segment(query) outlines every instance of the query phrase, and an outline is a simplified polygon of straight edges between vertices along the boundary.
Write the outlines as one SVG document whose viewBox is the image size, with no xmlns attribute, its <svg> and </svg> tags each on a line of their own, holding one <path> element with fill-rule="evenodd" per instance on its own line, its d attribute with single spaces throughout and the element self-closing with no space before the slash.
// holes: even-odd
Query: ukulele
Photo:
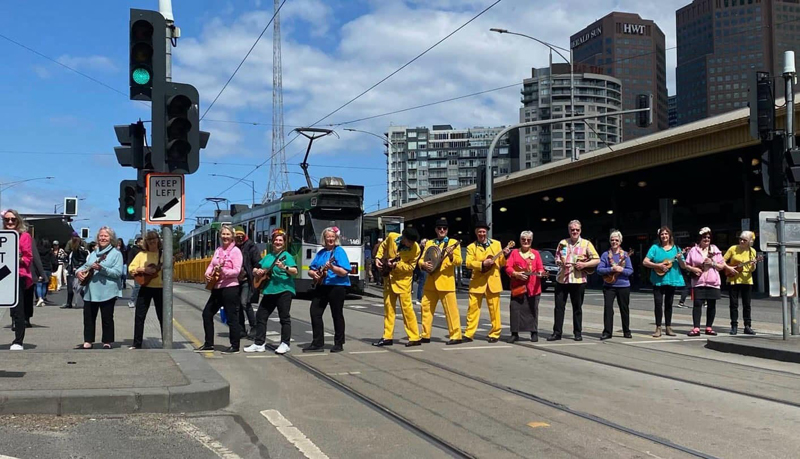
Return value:
<svg viewBox="0 0 800 459">
<path fill-rule="evenodd" d="M 149 282 L 158 277 L 158 274 L 161 270 L 161 265 L 156 265 L 151 263 L 151 264 L 146 265 L 146 268 L 152 268 L 156 271 L 152 274 L 148 274 L 144 272 L 140 273 L 134 274 L 134 279 L 138 285 L 143 286 L 148 286 Z"/>
<path fill-rule="evenodd" d="M 267 284 L 270 280 L 273 272 L 273 268 L 279 260 L 284 262 L 285 258 L 285 251 L 281 251 L 275 259 L 270 265 L 269 267 L 264 269 L 262 275 L 255 274 L 253 280 L 253 287 L 259 291 L 266 287 Z"/>
<path fill-rule="evenodd" d="M 501 253 L 506 253 L 504 252 L 509 251 L 515 247 L 515 241 L 510 241 Z M 487 272 L 494 266 L 494 262 L 493 264 L 486 266 L 482 264 L 481 269 L 482 274 L 483 273 Z M 487 260 L 495 261 L 493 260 L 501 254 L 499 253 L 497 254 L 491 254 L 485 258 Z"/>
<path fill-rule="evenodd" d="M 735 277 L 739 275 L 743 270 L 745 265 L 750 264 L 756 264 L 762 262 L 764 258 L 763 255 L 758 255 L 756 258 L 751 260 L 740 263 L 734 266 L 730 266 L 737 272 L 733 274 L 726 272 L 726 276 L 730 279 Z"/>
<path fill-rule="evenodd" d="M 95 270 L 91 267 L 86 270 L 86 275 L 82 281 L 80 281 L 80 286 L 88 286 L 95 272 Z M 107 252 L 100 256 L 96 259 L 95 263 L 102 263 L 106 258 L 109 252 Z"/>
<path fill-rule="evenodd" d="M 384 258 L 382 261 L 382 266 L 380 272 L 383 277 L 388 277 L 390 274 L 393 268 L 389 266 L 389 263 L 396 263 L 401 260 L 401 256 L 397 255 L 396 257 L 389 259 Z"/>
<path fill-rule="evenodd" d="M 657 275 L 661 277 L 665 276 L 667 272 L 669 272 L 675 261 L 676 261 L 680 258 L 685 256 L 692 247 L 685 247 L 673 257 L 671 259 L 665 260 L 661 263 L 664 263 L 666 267 L 666 270 L 662 272 L 660 270 L 656 269 L 653 270 Z"/>
<path fill-rule="evenodd" d="M 323 285 L 324 281 L 327 276 L 327 271 L 328 273 L 329 268 L 335 265 L 335 260 L 333 250 L 331 250 L 331 254 L 330 258 L 322 267 L 317 270 L 319 274 L 318 278 L 312 280 L 312 286 L 315 288 Z"/>
<path fill-rule="evenodd" d="M 590 261 L 594 259 L 587 254 L 583 254 L 579 261 L 573 262 L 568 262 L 564 263 L 564 266 L 569 267 L 574 267 L 579 262 L 585 263 Z M 579 270 L 576 268 L 574 269 L 584 272 L 587 276 L 594 274 L 596 270 L 596 267 L 586 267 L 585 269 Z M 559 245 L 556 250 L 556 253 L 560 254 L 561 250 L 563 246 Z"/>
<path fill-rule="evenodd" d="M 613 273 L 603 276 L 603 281 L 609 284 L 614 284 L 621 273 L 617 272 L 611 272 Z M 619 266 L 625 267 L 628 258 L 630 258 L 634 253 L 634 249 L 630 249 L 626 254 L 623 252 L 620 259 Z M 612 254 L 611 254 L 609 249 L 609 260 L 612 267 L 617 265 L 613 260 Z"/>
</svg>

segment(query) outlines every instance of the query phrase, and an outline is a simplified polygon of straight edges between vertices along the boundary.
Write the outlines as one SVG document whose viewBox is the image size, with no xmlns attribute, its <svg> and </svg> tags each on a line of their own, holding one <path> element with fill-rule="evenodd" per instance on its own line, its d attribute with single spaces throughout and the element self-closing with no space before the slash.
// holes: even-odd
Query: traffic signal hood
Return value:
<svg viewBox="0 0 800 459">
<path fill-rule="evenodd" d="M 795 147 L 786 151 L 786 160 L 787 166 L 786 173 L 788 180 L 792 183 L 796 183 L 800 182 L 800 147 Z"/>
<path fill-rule="evenodd" d="M 132 167 L 138 169 L 152 169 L 149 159 L 149 149 L 145 148 L 145 142 L 146 130 L 143 123 L 139 121 L 140 122 L 128 125 L 115 125 L 114 128 L 118 141 L 122 146 L 114 148 L 118 163 L 124 167 Z"/>
<path fill-rule="evenodd" d="M 199 128 L 199 95 L 196 89 L 191 85 L 179 83 L 166 83 L 163 95 L 157 95 L 153 103 L 153 164 L 156 170 L 162 172 L 190 174 L 196 172 L 199 167 L 199 150 L 204 148 L 208 138 L 208 134 L 201 136 Z"/>
<path fill-rule="evenodd" d="M 637 127 L 643 128 L 651 125 L 653 121 L 653 98 L 652 94 L 639 94 L 637 97 L 637 109 L 648 109 L 650 110 L 636 113 L 636 117 Z"/>
<path fill-rule="evenodd" d="M 136 180 L 124 180 L 120 182 L 119 214 L 122 221 L 140 221 L 142 216 L 141 212 L 143 204 L 143 190 L 139 186 Z"/>
</svg>

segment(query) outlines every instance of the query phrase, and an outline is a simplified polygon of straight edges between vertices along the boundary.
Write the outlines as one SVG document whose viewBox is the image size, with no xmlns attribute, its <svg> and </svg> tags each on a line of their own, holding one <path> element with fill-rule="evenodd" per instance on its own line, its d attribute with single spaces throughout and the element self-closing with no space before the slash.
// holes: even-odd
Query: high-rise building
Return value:
<svg viewBox="0 0 800 459">
<path fill-rule="evenodd" d="M 652 20 L 643 19 L 637 14 L 613 12 L 596 21 L 571 37 L 571 47 L 575 64 L 585 64 L 602 68 L 605 74 L 619 79 L 623 87 L 623 109 L 636 109 L 636 95 L 647 94 L 653 95 L 654 105 L 653 125 L 645 128 L 637 127 L 635 115 L 624 116 L 623 137 L 629 140 L 668 128 L 665 41 L 665 35 Z"/>
<path fill-rule="evenodd" d="M 676 11 L 677 47 L 677 108 L 678 124 L 684 124 L 747 106 L 749 81 L 756 71 L 769 71 L 774 76 L 783 74 L 783 51 L 800 49 L 800 5 L 797 0 L 696 0 Z M 784 90 L 783 85 L 779 83 L 776 87 L 776 97 L 782 97 Z"/>
<path fill-rule="evenodd" d="M 673 95 L 668 97 L 668 123 L 669 129 L 678 125 L 677 118 L 677 96 Z"/>
<path fill-rule="evenodd" d="M 389 206 L 395 206 L 465 186 L 475 184 L 478 176 L 478 167 L 486 165 L 486 157 L 491 141 L 505 127 L 456 129 L 449 125 L 435 125 L 430 128 L 424 127 L 409 128 L 404 126 L 391 126 L 386 134 L 389 141 L 387 146 L 388 168 L 387 182 Z M 509 136 L 505 136 L 498 144 L 492 163 L 495 175 L 512 173 L 512 157 L 517 155 L 516 143 L 512 146 L 509 141 Z"/>
<path fill-rule="evenodd" d="M 520 114 L 520 123 L 541 120 L 561 118 L 566 117 L 570 106 L 570 68 L 568 64 L 553 64 L 551 68 L 532 69 L 532 77 L 523 80 Z M 553 161 L 570 158 L 572 149 L 569 123 L 556 124 L 521 128 L 519 135 L 519 169 L 525 169 Z M 622 109 L 622 87 L 619 79 L 610 76 L 587 72 L 573 74 L 574 82 L 575 116 L 618 111 Z M 579 152 L 585 152 L 622 142 L 621 116 L 608 116 L 575 123 L 575 144 Z M 587 70 L 580 67 L 574 71 L 582 71 Z"/>
</svg>

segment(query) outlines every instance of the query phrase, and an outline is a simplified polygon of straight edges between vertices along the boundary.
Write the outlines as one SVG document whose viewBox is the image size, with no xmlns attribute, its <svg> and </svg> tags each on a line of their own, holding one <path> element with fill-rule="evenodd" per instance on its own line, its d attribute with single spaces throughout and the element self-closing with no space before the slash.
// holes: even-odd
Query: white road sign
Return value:
<svg viewBox="0 0 800 459">
<path fill-rule="evenodd" d="M 156 225 L 179 224 L 184 223 L 185 213 L 184 176 L 179 174 L 167 174 L 151 173 L 147 175 L 146 186 L 146 199 L 147 223 Z"/>
<path fill-rule="evenodd" d="M 0 230 L 0 307 L 12 307 L 16 306 L 18 300 L 19 270 L 19 236 L 16 231 Z"/>
</svg>

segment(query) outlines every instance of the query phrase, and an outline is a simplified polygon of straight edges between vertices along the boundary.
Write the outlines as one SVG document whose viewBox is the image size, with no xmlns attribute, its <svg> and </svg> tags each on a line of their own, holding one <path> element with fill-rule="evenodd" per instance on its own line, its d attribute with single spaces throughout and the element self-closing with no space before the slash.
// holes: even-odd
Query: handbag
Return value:
<svg viewBox="0 0 800 459">
<path fill-rule="evenodd" d="M 527 282 L 522 284 L 515 287 L 512 287 L 511 291 L 511 295 L 512 297 L 519 296 L 523 296 L 527 291 Z"/>
</svg>

